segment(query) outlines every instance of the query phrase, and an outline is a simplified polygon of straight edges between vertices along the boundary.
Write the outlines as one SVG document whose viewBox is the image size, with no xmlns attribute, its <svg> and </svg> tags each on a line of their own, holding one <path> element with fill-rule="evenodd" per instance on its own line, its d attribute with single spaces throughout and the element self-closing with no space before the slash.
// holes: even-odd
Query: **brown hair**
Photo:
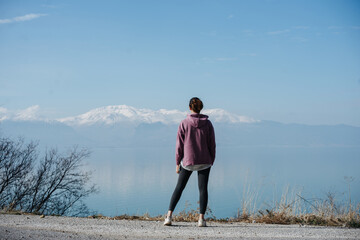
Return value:
<svg viewBox="0 0 360 240">
<path fill-rule="evenodd" d="M 201 113 L 200 112 L 203 108 L 203 104 L 201 100 L 199 99 L 200 98 L 194 97 L 190 99 L 189 105 L 190 109 L 197 113 Z"/>
</svg>

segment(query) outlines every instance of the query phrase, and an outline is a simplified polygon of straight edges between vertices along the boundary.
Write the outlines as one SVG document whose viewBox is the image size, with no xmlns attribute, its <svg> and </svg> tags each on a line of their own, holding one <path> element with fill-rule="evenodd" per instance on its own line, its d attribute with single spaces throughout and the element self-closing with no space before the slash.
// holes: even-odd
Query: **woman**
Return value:
<svg viewBox="0 0 360 240">
<path fill-rule="evenodd" d="M 214 129 L 211 122 L 208 120 L 208 116 L 199 113 L 203 107 L 202 101 L 198 98 L 194 97 L 189 101 L 189 108 L 192 113 L 187 116 L 180 124 L 178 129 L 176 145 L 176 171 L 179 175 L 177 184 L 171 199 L 167 216 L 163 225 L 170 226 L 172 219 L 172 214 L 178 202 L 192 172 L 197 170 L 198 174 L 198 184 L 200 196 L 200 212 L 198 224 L 199 227 L 205 227 L 206 223 L 204 217 L 208 200 L 208 193 L 207 188 L 210 170 L 215 160 L 215 151 L 216 147 Z"/>
</svg>

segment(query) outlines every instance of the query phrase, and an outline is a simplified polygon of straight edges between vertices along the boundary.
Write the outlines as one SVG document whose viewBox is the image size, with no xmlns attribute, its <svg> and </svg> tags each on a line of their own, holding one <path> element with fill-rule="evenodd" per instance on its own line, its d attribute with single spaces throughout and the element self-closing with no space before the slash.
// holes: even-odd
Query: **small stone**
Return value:
<svg viewBox="0 0 360 240">
<path fill-rule="evenodd" d="M 41 215 L 40 218 L 45 218 L 45 215 Z"/>
</svg>

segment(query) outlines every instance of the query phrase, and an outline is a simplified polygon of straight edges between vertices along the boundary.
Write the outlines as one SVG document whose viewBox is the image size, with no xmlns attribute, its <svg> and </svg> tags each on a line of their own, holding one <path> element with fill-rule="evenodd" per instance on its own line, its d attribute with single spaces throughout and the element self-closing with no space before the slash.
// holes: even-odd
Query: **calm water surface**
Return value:
<svg viewBox="0 0 360 240">
<path fill-rule="evenodd" d="M 256 201 L 258 208 L 266 206 L 274 201 L 279 200 L 286 187 L 290 186 L 290 192 L 297 192 L 301 190 L 301 195 L 307 199 L 318 198 L 325 198 L 327 192 L 332 191 L 339 201 L 347 201 L 348 186 L 344 176 L 351 176 L 355 179 L 350 183 L 352 201 L 360 202 L 360 149 L 356 147 L 278 147 L 260 146 L 226 147 L 217 146 L 217 160 L 211 170 L 209 184 L 209 206 L 216 217 L 233 217 L 241 206 L 242 200 L 257 193 Z M 163 148 L 98 148 L 92 149 L 92 154 L 87 168 L 94 170 L 93 179 L 100 189 L 100 193 L 87 198 L 87 203 L 90 208 L 98 213 L 109 216 L 114 216 L 124 214 L 141 214 L 148 213 L 153 216 L 163 214 L 167 211 L 169 201 L 177 180 L 177 175 L 175 171 L 174 148 L 167 147 Z M 189 181 L 177 206 L 176 212 L 183 210 L 187 202 L 195 210 L 198 206 L 197 172 L 194 172 Z"/>
</svg>

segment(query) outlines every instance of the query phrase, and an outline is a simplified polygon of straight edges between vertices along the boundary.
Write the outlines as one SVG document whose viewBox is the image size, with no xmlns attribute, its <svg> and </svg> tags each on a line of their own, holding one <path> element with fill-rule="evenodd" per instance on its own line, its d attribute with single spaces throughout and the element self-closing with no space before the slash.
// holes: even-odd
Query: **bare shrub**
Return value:
<svg viewBox="0 0 360 240">
<path fill-rule="evenodd" d="M 54 149 L 47 150 L 44 157 L 40 160 L 37 160 L 36 148 L 37 144 L 31 143 L 24 145 L 23 141 L 13 141 L 9 139 L 0 139 L 0 192 L 1 208 L 7 211 L 23 211 L 33 213 L 51 215 L 85 215 L 89 213 L 88 209 L 82 200 L 91 194 L 97 191 L 94 185 L 88 186 L 91 174 L 92 173 L 82 170 L 82 165 L 83 159 L 89 156 L 89 151 L 75 147 L 71 149 L 66 153 L 60 153 Z"/>
<path fill-rule="evenodd" d="M 12 208 L 19 203 L 24 196 L 25 195 L 29 194 L 30 188 L 28 185 L 36 158 L 36 151 L 37 143 L 31 142 L 28 144 L 24 144 L 24 140 L 20 139 L 16 141 L 14 141 L 8 138 L 2 138 L 0 141 L 0 208 Z"/>
</svg>

